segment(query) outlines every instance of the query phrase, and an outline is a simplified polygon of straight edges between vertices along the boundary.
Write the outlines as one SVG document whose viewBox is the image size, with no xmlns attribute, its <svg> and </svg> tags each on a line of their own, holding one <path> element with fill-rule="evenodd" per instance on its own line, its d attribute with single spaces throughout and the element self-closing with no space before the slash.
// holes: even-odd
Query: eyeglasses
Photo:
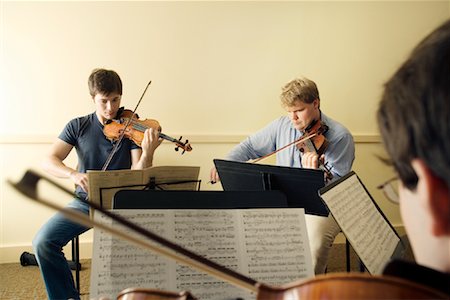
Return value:
<svg viewBox="0 0 450 300">
<path fill-rule="evenodd" d="M 393 177 L 377 187 L 377 188 L 382 190 L 387 199 L 391 202 L 395 204 L 399 204 L 398 184 L 398 177 Z"/>
</svg>

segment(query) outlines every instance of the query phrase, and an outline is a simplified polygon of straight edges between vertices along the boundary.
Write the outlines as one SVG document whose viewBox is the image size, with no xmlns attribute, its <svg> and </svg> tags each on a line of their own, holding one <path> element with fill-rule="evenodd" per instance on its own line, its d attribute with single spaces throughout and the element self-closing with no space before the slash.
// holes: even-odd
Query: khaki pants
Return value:
<svg viewBox="0 0 450 300">
<path fill-rule="evenodd" d="M 325 273 L 325 269 L 326 270 L 329 252 L 336 236 L 341 230 L 331 214 L 327 217 L 316 216 L 307 214 L 305 215 L 306 221 L 306 225 L 310 244 L 313 267 L 316 275 Z"/>
</svg>

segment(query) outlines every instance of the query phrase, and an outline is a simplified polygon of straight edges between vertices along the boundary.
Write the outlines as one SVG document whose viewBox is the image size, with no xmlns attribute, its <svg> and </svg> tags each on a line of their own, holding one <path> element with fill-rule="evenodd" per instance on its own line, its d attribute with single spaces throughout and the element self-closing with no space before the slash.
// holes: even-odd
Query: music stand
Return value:
<svg viewBox="0 0 450 300">
<path fill-rule="evenodd" d="M 281 191 L 286 195 L 288 207 L 303 208 L 307 214 L 323 216 L 328 216 L 329 210 L 318 195 L 318 190 L 324 187 L 324 172 L 321 170 L 298 168 L 294 168 L 230 161 L 226 160 L 214 159 L 214 163 L 219 175 L 224 191 L 270 191 L 277 190 Z"/>
<path fill-rule="evenodd" d="M 113 209 L 221 209 L 254 208 L 280 208 L 287 207 L 287 200 L 285 195 L 279 191 L 261 192 L 263 191 L 196 191 L 169 191 L 147 190 L 121 190 L 116 193 L 113 199 Z"/>
<path fill-rule="evenodd" d="M 97 171 L 88 171 L 89 187 L 89 200 L 98 204 L 106 209 L 112 209 L 112 199 L 116 192 L 122 189 L 149 189 L 172 190 L 194 190 L 200 188 L 200 181 L 198 178 L 200 168 L 187 166 L 156 166 L 138 170 L 125 170 Z"/>
</svg>

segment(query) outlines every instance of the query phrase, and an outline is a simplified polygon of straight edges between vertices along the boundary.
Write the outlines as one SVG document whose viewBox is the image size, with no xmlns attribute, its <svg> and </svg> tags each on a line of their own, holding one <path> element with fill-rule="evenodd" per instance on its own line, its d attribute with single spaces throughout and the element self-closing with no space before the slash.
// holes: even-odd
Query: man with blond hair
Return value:
<svg viewBox="0 0 450 300">
<path fill-rule="evenodd" d="M 329 129 L 324 133 L 327 143 L 327 147 L 321 157 L 314 151 L 303 151 L 295 146 L 276 153 L 277 165 L 287 167 L 317 169 L 324 165 L 332 180 L 327 180 L 328 183 L 346 174 L 351 170 L 354 159 L 355 151 L 353 138 L 349 131 L 342 125 L 324 114 L 320 108 L 320 99 L 317 86 L 313 81 L 305 77 L 299 77 L 289 82 L 282 88 L 281 103 L 287 112 L 287 116 L 282 116 L 268 124 L 267 126 L 250 136 L 231 150 L 226 159 L 234 161 L 246 161 L 262 157 L 300 138 L 306 134 L 307 129 L 319 121 Z M 312 215 L 306 215 L 306 221 L 315 274 L 320 274 L 326 272 L 328 254 L 336 236 L 341 230 L 332 216 L 325 217 Z M 219 177 L 214 167 L 210 176 L 212 181 L 218 181 Z"/>
</svg>

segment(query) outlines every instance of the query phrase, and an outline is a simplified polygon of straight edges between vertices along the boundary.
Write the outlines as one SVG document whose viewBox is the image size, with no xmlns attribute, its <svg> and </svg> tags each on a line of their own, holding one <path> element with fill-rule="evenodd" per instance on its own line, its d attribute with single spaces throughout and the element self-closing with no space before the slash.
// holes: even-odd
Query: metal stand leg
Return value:
<svg viewBox="0 0 450 300">
<path fill-rule="evenodd" d="M 72 260 L 75 264 L 75 282 L 76 288 L 80 293 L 80 270 L 81 266 L 79 260 L 79 236 L 77 236 L 73 239 L 72 240 Z"/>
<path fill-rule="evenodd" d="M 348 238 L 345 238 L 346 244 L 345 242 L 346 250 L 346 266 L 347 272 L 350 272 L 351 268 L 350 255 L 350 245 L 347 239 Z"/>
</svg>

